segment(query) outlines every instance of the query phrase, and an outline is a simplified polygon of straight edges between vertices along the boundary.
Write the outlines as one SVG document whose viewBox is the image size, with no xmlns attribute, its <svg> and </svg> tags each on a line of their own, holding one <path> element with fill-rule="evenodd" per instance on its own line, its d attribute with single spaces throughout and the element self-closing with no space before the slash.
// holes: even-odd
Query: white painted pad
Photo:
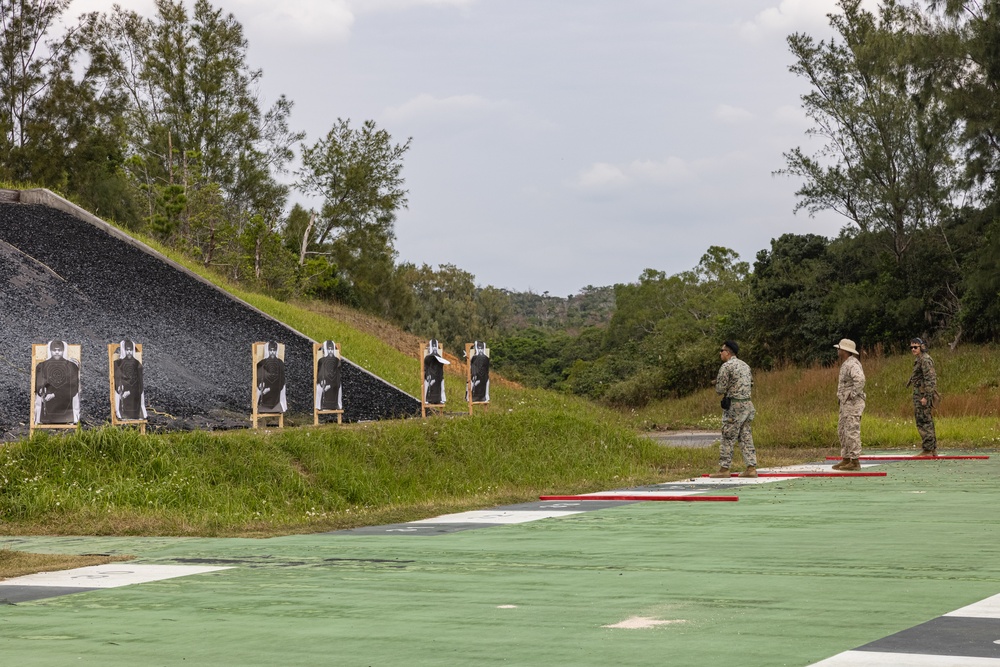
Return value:
<svg viewBox="0 0 1000 667">
<path fill-rule="evenodd" d="M 106 565 L 92 566 L 52 572 L 43 572 L 0 581 L 0 586 L 36 586 L 74 588 L 111 588 L 227 569 L 232 569 L 227 567 L 111 563 Z"/>
<path fill-rule="evenodd" d="M 861 651 L 848 651 L 813 664 L 813 667 L 1000 667 L 1000 659 L 975 657 L 913 654 Z"/>
<path fill-rule="evenodd" d="M 611 496 L 624 496 L 628 497 L 651 496 L 689 496 L 703 493 L 703 490 L 694 489 L 692 490 L 647 490 L 649 489 L 639 490 L 619 489 L 619 490 L 596 492 L 595 493 L 583 494 L 579 497 L 596 496 L 604 497 Z"/>
<path fill-rule="evenodd" d="M 480 510 L 440 516 L 412 522 L 416 524 L 476 523 L 491 524 L 515 524 L 529 522 L 542 519 L 566 516 L 583 513 L 574 511 L 539 511 L 527 510 L 523 511 L 507 510 Z"/>
<path fill-rule="evenodd" d="M 693 478 L 674 483 L 692 483 L 702 485 L 735 485 L 733 484 L 745 485 L 764 484 L 787 480 L 792 478 L 742 478 L 738 477 L 720 478 L 699 477 Z"/>
<path fill-rule="evenodd" d="M 1000 595 L 996 595 L 978 602 L 948 613 L 943 615 L 946 616 L 984 618 L 1000 619 Z"/>
</svg>

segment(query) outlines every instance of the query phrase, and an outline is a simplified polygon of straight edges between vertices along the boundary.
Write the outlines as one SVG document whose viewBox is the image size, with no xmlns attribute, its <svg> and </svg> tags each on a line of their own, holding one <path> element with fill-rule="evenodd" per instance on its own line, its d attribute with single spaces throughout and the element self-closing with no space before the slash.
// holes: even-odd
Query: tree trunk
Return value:
<svg viewBox="0 0 1000 667">
<path fill-rule="evenodd" d="M 314 224 L 316 215 L 314 211 L 310 213 L 309 223 L 308 223 L 302 238 L 299 261 L 299 265 L 301 268 L 304 264 L 304 260 L 306 255 L 309 236 Z"/>
</svg>

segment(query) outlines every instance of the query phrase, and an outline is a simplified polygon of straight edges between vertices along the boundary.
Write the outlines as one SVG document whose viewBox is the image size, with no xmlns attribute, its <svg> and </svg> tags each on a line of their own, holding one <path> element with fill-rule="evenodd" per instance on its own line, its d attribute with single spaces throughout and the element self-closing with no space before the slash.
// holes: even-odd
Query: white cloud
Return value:
<svg viewBox="0 0 1000 667">
<path fill-rule="evenodd" d="M 595 192 L 607 192 L 621 189 L 630 186 L 653 185 L 672 185 L 689 179 L 693 174 L 693 168 L 680 158 L 670 157 L 663 160 L 635 160 L 629 163 L 619 165 L 603 162 L 594 163 L 579 174 L 572 183 L 572 187 L 582 191 Z"/>
<path fill-rule="evenodd" d="M 349 0 L 352 7 L 359 12 L 393 11 L 423 6 L 438 7 L 450 7 L 465 8 L 474 4 L 479 0 Z"/>
<path fill-rule="evenodd" d="M 222 7 L 225 12 L 233 14 L 245 27 L 258 34 L 271 36 L 277 41 L 286 41 L 291 38 L 308 40 L 318 38 L 341 40 L 348 39 L 358 15 L 402 11 L 418 7 L 432 7 L 466 9 L 479 0 L 290 0 L 283 2 L 272 0 L 228 0 Z M 126 3 L 121 0 L 74 0 L 70 14 L 76 16 L 92 11 L 110 12 L 113 5 L 117 3 L 146 17 L 152 17 L 156 14 L 154 0 L 130 0 Z M 190 12 L 193 8 L 194 0 L 186 0 L 185 4 Z"/>
<path fill-rule="evenodd" d="M 419 119 L 424 120 L 454 120 L 480 114 L 485 111 L 500 109 L 510 105 L 505 102 L 495 102 L 481 96 L 472 94 L 458 95 L 440 98 L 424 93 L 407 101 L 400 105 L 386 109 L 384 116 L 388 119 L 394 121 Z"/>
<path fill-rule="evenodd" d="M 616 189 L 627 184 L 630 180 L 621 167 L 609 163 L 599 162 L 593 164 L 578 176 L 575 182 L 576 187 L 583 190 L 601 190 Z"/>
<path fill-rule="evenodd" d="M 811 122 L 801 106 L 793 105 L 783 105 L 776 108 L 773 112 L 773 117 L 779 124 L 794 125 L 804 127 L 810 126 Z"/>
<path fill-rule="evenodd" d="M 755 116 L 746 109 L 725 104 L 720 104 L 714 109 L 713 116 L 717 119 L 724 123 L 735 124 L 751 119 Z"/>
<path fill-rule="evenodd" d="M 829 29 L 828 14 L 840 12 L 835 0 L 781 0 L 777 6 L 771 7 L 759 13 L 752 20 L 744 22 L 739 25 L 740 34 L 745 38 L 752 41 L 758 41 L 774 36 L 783 36 L 796 32 L 816 33 L 820 32 L 825 34 Z M 877 0 L 864 0 L 863 7 L 870 11 L 877 11 Z"/>
<path fill-rule="evenodd" d="M 463 94 L 444 97 L 423 93 L 396 106 L 386 108 L 381 117 L 393 123 L 404 122 L 450 126 L 454 129 L 476 126 L 491 131 L 501 126 L 514 128 L 520 132 L 551 131 L 556 125 L 519 104 L 506 100 L 496 100 L 475 94 Z"/>
<path fill-rule="evenodd" d="M 230 0 L 225 8 L 255 33 L 263 35 L 294 35 L 296 39 L 306 39 L 319 38 L 341 40 L 348 38 L 355 21 L 355 14 L 352 4 L 349 0 L 296 0 L 292 2 L 275 2 L 271 0 Z"/>
</svg>

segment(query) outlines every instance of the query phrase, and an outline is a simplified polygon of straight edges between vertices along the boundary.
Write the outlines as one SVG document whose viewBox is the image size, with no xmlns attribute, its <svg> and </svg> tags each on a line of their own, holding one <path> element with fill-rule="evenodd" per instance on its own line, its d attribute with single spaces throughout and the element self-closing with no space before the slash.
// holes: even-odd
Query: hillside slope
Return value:
<svg viewBox="0 0 1000 667">
<path fill-rule="evenodd" d="M 0 361 L 7 370 L 0 375 L 0 437 L 11 438 L 25 433 L 29 410 L 31 344 L 55 339 L 82 344 L 82 422 L 88 426 L 109 420 L 107 345 L 127 337 L 144 344 L 146 387 L 153 425 L 165 428 L 246 426 L 251 408 L 251 343 L 270 340 L 285 343 L 290 412 L 311 413 L 312 381 L 312 339 L 172 264 L 148 248 L 58 209 L 32 204 L 0 202 L 0 323 L 5 333 L 0 340 Z M 355 421 L 419 414 L 419 401 L 401 390 L 351 363 L 344 370 L 345 419 Z"/>
</svg>

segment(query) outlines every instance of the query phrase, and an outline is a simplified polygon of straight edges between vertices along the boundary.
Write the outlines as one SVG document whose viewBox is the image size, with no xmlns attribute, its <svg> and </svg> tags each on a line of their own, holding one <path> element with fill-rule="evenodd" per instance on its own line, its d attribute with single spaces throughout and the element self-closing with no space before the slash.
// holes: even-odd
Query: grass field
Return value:
<svg viewBox="0 0 1000 667">
<path fill-rule="evenodd" d="M 7 534 L 228 535 L 275 535 L 417 519 L 443 513 L 533 499 L 543 493 L 576 493 L 684 478 L 714 468 L 717 450 L 662 447 L 640 434 L 664 428 L 719 428 L 718 399 L 711 389 L 637 410 L 615 411 L 575 397 L 519 387 L 495 377 L 488 410 L 416 420 L 273 431 L 195 432 L 145 436 L 109 428 L 62 436 L 42 435 L 0 449 L 0 511 Z M 150 239 L 141 239 L 174 260 L 315 340 L 337 339 L 348 358 L 415 396 L 419 389 L 418 338 L 374 318 L 329 304 L 289 303 L 245 291 Z M 796 463 L 836 452 L 836 366 L 756 373 L 754 399 L 758 414 L 754 427 L 762 466 Z M 944 398 L 937 421 L 942 448 L 997 446 L 1000 366 L 993 347 L 966 347 L 955 352 L 933 350 Z M 910 373 L 911 357 L 874 355 L 862 358 L 868 377 L 868 406 L 862 425 L 865 447 L 912 448 L 917 444 L 909 393 L 904 384 Z M 461 387 L 462 363 L 453 363 L 449 369 Z"/>
<path fill-rule="evenodd" d="M 837 410 L 836 389 L 839 366 L 791 368 L 755 374 L 753 399 L 758 413 L 753 426 L 757 447 L 834 447 L 837 442 Z M 970 346 L 954 350 L 932 350 L 943 398 L 936 414 L 937 433 L 942 447 L 996 447 L 1000 442 L 1000 360 L 996 346 Z M 914 424 L 911 391 L 905 385 L 912 369 L 912 357 L 873 355 L 861 358 L 866 374 L 867 405 L 862 421 L 862 445 L 871 448 L 911 448 L 920 445 Z M 718 398 L 711 388 L 680 399 L 661 402 L 631 413 L 632 422 L 638 429 L 719 428 Z"/>
</svg>

